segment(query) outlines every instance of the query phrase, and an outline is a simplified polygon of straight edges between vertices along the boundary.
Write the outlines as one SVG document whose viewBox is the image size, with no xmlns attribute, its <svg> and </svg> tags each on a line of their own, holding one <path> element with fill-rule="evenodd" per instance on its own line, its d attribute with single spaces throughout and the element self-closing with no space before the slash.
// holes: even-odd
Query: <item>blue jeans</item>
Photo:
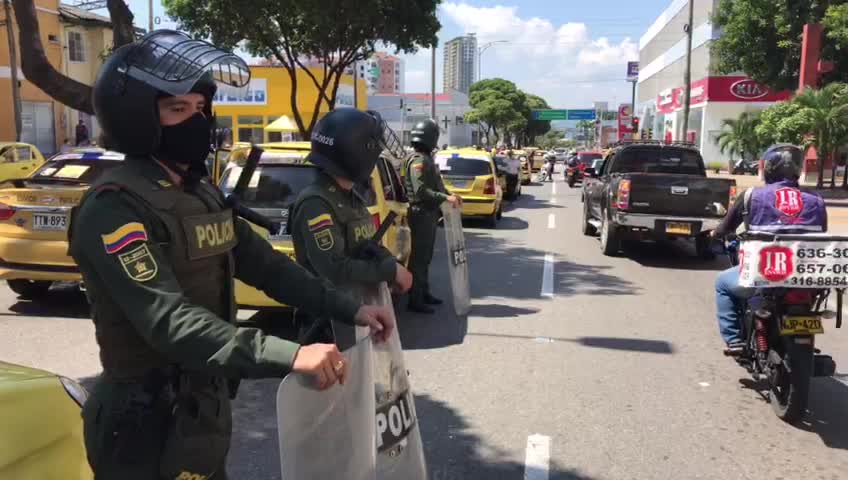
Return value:
<svg viewBox="0 0 848 480">
<path fill-rule="evenodd" d="M 717 277 L 715 284 L 717 317 L 721 336 L 726 343 L 739 342 L 743 341 L 738 313 L 744 306 L 744 301 L 755 294 L 755 289 L 739 287 L 739 268 L 735 266 L 720 273 Z"/>
</svg>

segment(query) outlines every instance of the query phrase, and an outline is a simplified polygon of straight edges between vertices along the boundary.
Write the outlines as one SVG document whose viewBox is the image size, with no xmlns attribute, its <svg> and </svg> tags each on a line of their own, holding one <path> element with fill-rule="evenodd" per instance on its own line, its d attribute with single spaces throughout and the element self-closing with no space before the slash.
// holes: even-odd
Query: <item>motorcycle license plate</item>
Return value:
<svg viewBox="0 0 848 480">
<path fill-rule="evenodd" d="M 781 319 L 780 330 L 780 335 L 798 335 L 821 334 L 824 332 L 820 317 L 814 316 L 786 316 Z"/>
<path fill-rule="evenodd" d="M 666 233 L 672 234 L 676 234 L 691 235 L 692 229 L 691 224 L 687 223 L 672 222 L 668 222 L 665 226 Z"/>
</svg>

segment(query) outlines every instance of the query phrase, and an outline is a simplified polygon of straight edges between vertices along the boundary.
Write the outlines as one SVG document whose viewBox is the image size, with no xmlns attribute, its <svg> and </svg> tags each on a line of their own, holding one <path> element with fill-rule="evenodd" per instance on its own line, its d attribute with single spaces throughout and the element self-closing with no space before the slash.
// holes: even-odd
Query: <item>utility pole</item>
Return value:
<svg viewBox="0 0 848 480">
<path fill-rule="evenodd" d="M 685 27 L 685 31 L 687 34 L 686 60 L 684 76 L 684 110 L 682 132 L 684 142 L 688 137 L 688 129 L 690 108 L 691 92 L 691 61 L 693 30 L 693 8 L 694 0 L 688 0 L 688 22 Z"/>
<path fill-rule="evenodd" d="M 352 64 L 353 74 L 353 78 L 354 100 L 354 108 L 358 110 L 358 96 L 359 98 L 358 90 L 358 86 L 359 74 L 357 68 L 357 63 L 355 59 Z"/>
<path fill-rule="evenodd" d="M 6 30 L 8 42 L 11 77 L 11 83 L 15 128 L 15 141 L 21 141 L 21 135 L 22 125 L 21 114 L 21 102 L 18 75 L 18 66 L 17 55 L 14 32 L 12 21 L 10 0 L 3 0 Z"/>
<path fill-rule="evenodd" d="M 431 118 L 436 119 L 436 45 L 434 44 L 431 48 L 432 55 L 431 58 Z"/>
<path fill-rule="evenodd" d="M 149 28 L 148 33 L 154 30 L 154 15 L 153 4 L 153 0 L 148 0 L 149 23 Z"/>
</svg>

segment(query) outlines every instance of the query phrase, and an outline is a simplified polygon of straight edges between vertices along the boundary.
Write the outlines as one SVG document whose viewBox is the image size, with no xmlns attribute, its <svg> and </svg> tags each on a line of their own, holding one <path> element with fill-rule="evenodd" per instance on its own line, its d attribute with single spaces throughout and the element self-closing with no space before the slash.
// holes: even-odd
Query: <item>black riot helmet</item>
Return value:
<svg viewBox="0 0 848 480">
<path fill-rule="evenodd" d="M 122 46 L 109 56 L 100 69 L 93 88 L 93 105 L 98 122 L 113 149 L 129 155 L 150 156 L 160 147 L 161 131 L 157 101 L 161 97 L 183 95 L 191 92 L 200 93 L 207 99 L 204 115 L 210 122 L 210 144 L 213 143 L 212 100 L 219 87 L 237 89 L 246 87 L 250 78 L 250 72 L 244 60 L 229 52 L 223 51 L 204 41 L 193 39 L 184 33 L 171 30 L 156 30 L 130 44 Z"/>
<path fill-rule="evenodd" d="M 411 145 L 426 152 L 431 152 L 436 148 L 440 133 L 438 125 L 433 119 L 427 119 L 417 123 L 411 131 Z"/>
<path fill-rule="evenodd" d="M 311 137 L 311 150 L 307 160 L 329 174 L 344 177 L 361 184 L 367 183 L 383 149 L 387 148 L 384 137 L 385 124 L 378 113 L 370 111 L 366 112 L 351 108 L 339 108 L 328 113 L 320 120 L 313 130 Z"/>
</svg>

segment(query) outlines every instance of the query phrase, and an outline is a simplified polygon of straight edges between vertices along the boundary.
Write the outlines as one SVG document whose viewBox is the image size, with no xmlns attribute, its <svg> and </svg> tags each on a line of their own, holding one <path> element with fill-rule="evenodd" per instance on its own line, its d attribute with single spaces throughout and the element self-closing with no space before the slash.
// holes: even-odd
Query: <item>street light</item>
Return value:
<svg viewBox="0 0 848 480">
<path fill-rule="evenodd" d="M 482 80 L 481 76 L 482 54 L 489 48 L 497 44 L 510 43 L 506 40 L 498 40 L 496 41 L 488 42 L 477 49 L 478 72 L 478 76 L 477 81 Z M 477 130 L 478 135 L 477 138 L 477 143 L 479 146 L 482 142 L 481 136 L 482 132 L 480 123 L 478 121 Z"/>
</svg>

